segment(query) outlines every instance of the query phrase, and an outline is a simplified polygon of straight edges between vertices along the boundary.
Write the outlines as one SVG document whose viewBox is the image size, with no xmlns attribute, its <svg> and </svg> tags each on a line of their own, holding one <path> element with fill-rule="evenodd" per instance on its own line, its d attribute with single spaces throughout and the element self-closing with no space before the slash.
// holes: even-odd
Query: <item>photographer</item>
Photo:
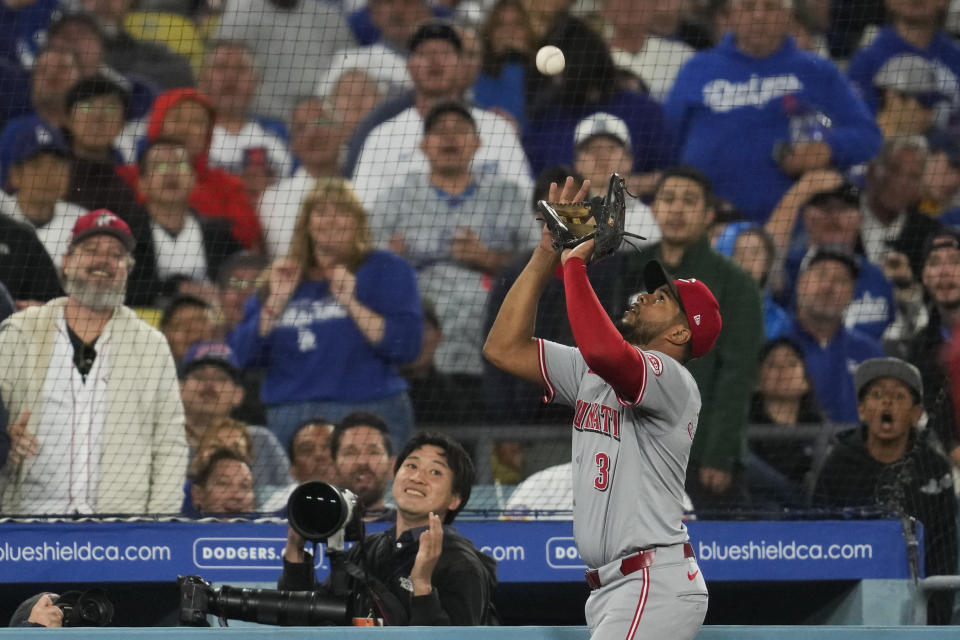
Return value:
<svg viewBox="0 0 960 640">
<path fill-rule="evenodd" d="M 469 498 L 474 478 L 473 464 L 469 456 L 459 443 L 442 434 L 420 432 L 410 439 L 399 454 L 394 469 L 393 498 L 397 505 L 396 524 L 384 532 L 369 535 L 345 554 L 349 562 L 363 567 L 372 577 L 382 581 L 405 609 L 410 625 L 420 626 L 497 624 L 497 619 L 491 600 L 497 583 L 495 562 L 449 526 Z M 283 573 L 278 584 L 278 589 L 324 592 L 328 586 L 317 584 L 312 555 L 304 551 L 305 540 L 290 528 L 284 554 Z"/>
<path fill-rule="evenodd" d="M 63 627 L 63 610 L 54 604 L 54 600 L 58 598 L 58 594 L 43 592 L 30 597 L 18 606 L 10 620 L 9 627 Z"/>
</svg>

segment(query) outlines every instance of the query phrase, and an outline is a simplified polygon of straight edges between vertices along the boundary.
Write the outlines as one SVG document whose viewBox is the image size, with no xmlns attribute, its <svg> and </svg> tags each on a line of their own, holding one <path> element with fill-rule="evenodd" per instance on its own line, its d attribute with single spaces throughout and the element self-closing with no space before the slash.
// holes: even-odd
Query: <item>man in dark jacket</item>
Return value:
<svg viewBox="0 0 960 640">
<path fill-rule="evenodd" d="M 347 560 L 366 569 L 368 573 L 386 585 L 392 595 L 398 599 L 408 617 L 408 624 L 416 626 L 481 625 L 497 623 L 491 600 L 497 583 L 495 560 L 481 552 L 467 539 L 457 534 L 450 524 L 469 499 L 474 477 L 473 462 L 460 444 L 444 435 L 422 431 L 410 439 L 396 458 L 393 497 L 397 505 L 396 525 L 383 532 L 367 535 L 362 545 L 355 545 L 346 554 Z M 324 591 L 328 585 L 317 585 L 312 555 L 304 551 L 304 539 L 289 527 L 282 575 L 278 583 L 279 589 Z"/>
<path fill-rule="evenodd" d="M 929 444 L 926 433 L 915 428 L 923 412 L 923 385 L 919 370 L 903 360 L 887 357 L 867 360 L 859 365 L 854 375 L 861 427 L 841 436 L 826 461 L 816 484 L 815 500 L 827 506 L 866 506 L 883 508 L 899 515 L 916 517 L 924 526 L 927 575 L 955 574 L 958 559 L 956 517 L 957 508 L 949 462 Z M 954 597 L 953 592 L 941 592 L 931 596 L 927 619 L 934 624 L 950 624 Z"/>
<path fill-rule="evenodd" d="M 764 341 L 763 311 L 758 287 L 749 274 L 710 247 L 708 229 L 714 218 L 714 198 L 710 181 L 695 168 L 677 167 L 665 171 L 657 185 L 652 210 L 663 235 L 662 240 L 629 257 L 623 272 L 621 304 L 641 288 L 643 268 L 652 259 L 659 259 L 674 277 L 698 279 L 705 283 L 717 298 L 724 323 L 715 347 L 708 354 L 689 363 L 688 368 L 696 380 L 702 396 L 702 407 L 697 438 L 694 442 L 687 471 L 686 489 L 696 509 L 737 505 L 744 499 L 737 481 L 750 396 L 756 374 L 759 350 Z M 618 309 L 612 317 L 622 317 L 624 309 Z"/>
</svg>

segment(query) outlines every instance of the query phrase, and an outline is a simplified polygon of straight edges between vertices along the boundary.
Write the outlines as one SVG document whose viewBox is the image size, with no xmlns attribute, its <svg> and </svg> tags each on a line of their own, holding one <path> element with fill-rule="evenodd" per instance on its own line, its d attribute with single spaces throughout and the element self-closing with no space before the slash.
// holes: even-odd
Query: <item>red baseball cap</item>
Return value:
<svg viewBox="0 0 960 640">
<path fill-rule="evenodd" d="M 71 247 L 83 240 L 94 235 L 101 234 L 111 235 L 121 241 L 127 251 L 132 252 L 136 244 L 136 241 L 129 226 L 114 213 L 106 209 L 98 209 L 79 217 L 73 227 L 70 242 Z"/>
<path fill-rule="evenodd" d="M 704 283 L 695 279 L 675 279 L 670 278 L 659 261 L 651 259 L 644 268 L 644 281 L 647 291 L 651 293 L 665 284 L 678 301 L 687 318 L 691 334 L 691 357 L 699 357 L 709 352 L 714 345 L 723 325 L 718 304 L 713 294 Z"/>
</svg>

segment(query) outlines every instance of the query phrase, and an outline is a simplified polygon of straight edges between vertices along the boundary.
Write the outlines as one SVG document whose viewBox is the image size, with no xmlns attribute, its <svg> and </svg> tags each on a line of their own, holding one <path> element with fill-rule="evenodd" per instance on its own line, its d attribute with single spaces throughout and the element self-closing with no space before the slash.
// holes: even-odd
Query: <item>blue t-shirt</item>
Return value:
<svg viewBox="0 0 960 640">
<path fill-rule="evenodd" d="M 885 355 L 879 342 L 867 335 L 855 329 L 841 329 L 825 347 L 821 347 L 818 342 L 797 323 L 794 330 L 788 335 L 797 342 L 803 352 L 806 368 L 812 378 L 817 400 L 828 420 L 839 423 L 858 423 L 857 399 L 853 379 L 853 374 L 857 366 L 865 360 Z"/>
<path fill-rule="evenodd" d="M 895 302 L 892 286 L 880 267 L 866 260 L 861 258 L 859 276 L 855 284 L 854 295 L 845 315 L 845 324 L 847 328 L 854 328 L 880 341 L 886 329 L 895 318 Z M 792 308 L 795 302 L 795 286 L 801 264 L 809 250 L 804 246 L 793 246 L 788 253 L 784 267 L 785 281 L 780 300 L 786 302 Z"/>
<path fill-rule="evenodd" d="M 241 367 L 264 365 L 267 371 L 261 390 L 262 401 L 269 405 L 317 400 L 364 402 L 386 398 L 407 389 L 407 382 L 398 374 L 397 366 L 414 360 L 420 352 L 423 330 L 422 310 L 414 271 L 405 260 L 387 251 L 373 251 L 356 272 L 356 298 L 385 319 L 384 336 L 376 346 L 368 342 L 347 312 L 333 297 L 326 281 L 306 280 L 299 285 L 268 335 L 260 338 L 258 332 L 261 301 L 254 295 L 246 303 L 244 320 L 229 334 L 228 341 Z"/>
<path fill-rule="evenodd" d="M 519 62 L 508 62 L 503 65 L 496 77 L 489 75 L 484 71 L 480 72 L 473 88 L 474 105 L 485 109 L 499 108 L 508 113 L 515 119 L 521 131 L 527 128 L 525 95 L 527 66 Z"/>
<path fill-rule="evenodd" d="M 883 138 L 870 112 L 856 94 L 848 81 L 831 61 L 797 49 L 792 38 L 787 38 L 779 50 L 764 59 L 753 58 L 736 48 L 733 34 L 728 34 L 716 48 L 694 55 L 682 68 L 664 104 L 664 110 L 674 138 L 678 142 L 680 162 L 703 171 L 710 179 L 717 194 L 732 203 L 754 221 L 763 223 L 795 179 L 781 171 L 773 156 L 775 145 L 789 139 L 788 106 L 796 103 L 825 114 L 832 123 L 825 133 L 825 140 L 830 146 L 833 166 L 842 170 L 870 159 L 880 150 Z"/>
</svg>

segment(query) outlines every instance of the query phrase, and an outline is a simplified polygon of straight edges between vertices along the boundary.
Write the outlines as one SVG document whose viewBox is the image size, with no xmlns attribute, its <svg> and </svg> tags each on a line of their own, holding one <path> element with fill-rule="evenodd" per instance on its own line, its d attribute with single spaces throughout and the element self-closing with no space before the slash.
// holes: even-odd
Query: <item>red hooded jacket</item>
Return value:
<svg viewBox="0 0 960 640">
<path fill-rule="evenodd" d="M 189 198 L 189 204 L 199 214 L 210 217 L 228 218 L 232 223 L 234 236 L 246 249 L 257 250 L 262 244 L 262 230 L 256 211 L 249 201 L 243 182 L 237 177 L 221 169 L 208 167 L 207 156 L 212 137 L 211 125 L 204 152 L 192 159 L 196 177 L 196 184 Z M 209 111 L 212 123 L 214 116 L 214 109 L 206 97 L 194 88 L 178 88 L 161 93 L 155 101 L 148 125 L 147 140 L 152 141 L 161 136 L 163 122 L 171 108 L 184 100 L 192 100 L 202 105 Z M 116 172 L 136 190 L 140 168 L 135 163 L 118 167 Z M 140 200 L 145 198 L 138 192 Z"/>
</svg>

